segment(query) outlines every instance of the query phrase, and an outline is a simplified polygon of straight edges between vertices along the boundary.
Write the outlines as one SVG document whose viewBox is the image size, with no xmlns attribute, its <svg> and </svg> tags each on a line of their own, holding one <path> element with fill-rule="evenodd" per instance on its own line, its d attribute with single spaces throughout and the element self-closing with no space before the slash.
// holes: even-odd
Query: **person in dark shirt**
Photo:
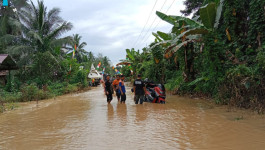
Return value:
<svg viewBox="0 0 265 150">
<path fill-rule="evenodd" d="M 144 96 L 146 92 L 146 88 L 144 83 L 141 79 L 141 75 L 140 74 L 136 77 L 138 78 L 135 80 L 133 85 L 134 87 L 133 86 L 134 90 L 133 89 L 135 96 L 134 95 L 135 104 L 139 104 L 138 103 L 140 99 L 140 104 L 143 104 L 144 98 Z"/>
<path fill-rule="evenodd" d="M 107 97 L 107 101 L 109 104 L 112 100 L 113 99 L 112 94 L 112 88 L 111 90 L 112 85 L 110 81 L 110 77 L 111 76 L 107 75 L 105 83 L 105 93 Z"/>
<path fill-rule="evenodd" d="M 126 99 L 126 92 L 124 80 L 125 80 L 125 76 L 123 75 L 121 75 L 121 80 L 119 82 L 119 89 L 121 93 L 121 103 L 125 103 Z"/>
</svg>

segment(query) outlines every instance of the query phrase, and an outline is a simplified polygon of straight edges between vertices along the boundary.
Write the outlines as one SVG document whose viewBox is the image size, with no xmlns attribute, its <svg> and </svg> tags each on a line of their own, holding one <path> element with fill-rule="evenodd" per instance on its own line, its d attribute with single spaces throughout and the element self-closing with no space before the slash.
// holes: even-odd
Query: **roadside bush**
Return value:
<svg viewBox="0 0 265 150">
<path fill-rule="evenodd" d="M 64 94 L 66 94 L 76 92 L 79 90 L 78 86 L 74 84 L 68 84 L 64 89 Z"/>
<path fill-rule="evenodd" d="M 80 86 L 82 85 L 74 84 L 70 84 L 66 82 L 62 82 L 64 83 L 54 83 L 48 86 L 47 88 L 50 94 L 48 95 L 51 96 L 57 96 L 70 93 L 77 92 L 79 90 L 79 86 Z"/>
<path fill-rule="evenodd" d="M 228 104 L 232 106 L 236 106 L 246 108 L 252 108 L 257 111 L 261 113 L 264 109 L 265 107 L 265 96 L 264 92 L 265 90 L 265 86 L 263 77 L 259 78 L 255 72 L 255 68 L 249 67 L 245 65 L 239 65 L 234 68 L 230 69 L 227 73 L 225 82 L 220 86 L 219 91 L 217 98 L 220 103 L 224 104 Z"/>
<path fill-rule="evenodd" d="M 82 88 L 83 87 L 87 87 L 88 85 L 87 78 L 88 72 L 85 70 L 79 70 L 73 78 L 72 83 L 81 83 Z"/>
<path fill-rule="evenodd" d="M 4 106 L 0 105 L 0 113 L 3 113 L 5 109 L 4 110 Z"/>
<path fill-rule="evenodd" d="M 39 89 L 36 84 L 31 84 L 29 85 L 25 85 L 21 88 L 22 96 L 22 100 L 21 100 L 22 102 L 36 100 L 38 97 Z"/>
<path fill-rule="evenodd" d="M 184 81 L 181 71 L 177 71 L 179 72 L 176 72 L 174 77 L 173 78 L 168 80 L 167 82 L 166 80 L 165 88 L 169 91 L 175 92 L 174 93 L 175 95 L 178 91 L 179 93 L 179 88 L 180 88 L 182 84 L 183 86 Z"/>
<path fill-rule="evenodd" d="M 49 84 L 47 88 L 50 93 L 54 96 L 58 96 L 64 94 L 64 90 L 68 85 L 68 83 L 66 82 L 61 83 L 55 82 L 56 83 L 51 83 L 50 86 Z"/>
<path fill-rule="evenodd" d="M 42 100 L 47 99 L 53 97 L 53 94 L 48 91 L 40 90 L 38 90 L 37 94 L 37 98 L 38 100 Z"/>
<path fill-rule="evenodd" d="M 74 84 L 70 84 L 66 82 L 62 82 L 64 83 L 54 83 L 50 84 L 47 88 L 47 90 L 43 89 L 39 89 L 37 85 L 33 83 L 28 85 L 26 84 L 22 86 L 20 92 L 9 92 L 0 89 L 0 113 L 5 111 L 6 110 L 11 110 L 18 106 L 15 103 L 17 102 L 25 102 L 30 101 L 47 99 L 52 97 L 70 93 L 73 93 L 79 91 L 81 86 L 82 86 L 82 83 Z"/>
<path fill-rule="evenodd" d="M 17 107 L 19 106 L 15 103 L 18 102 L 21 100 L 21 94 L 19 91 L 18 93 L 8 92 L 1 90 L 0 93 L 0 113 L 2 113 L 7 110 L 12 110 Z"/>
<path fill-rule="evenodd" d="M 6 83 L 5 90 L 9 92 L 14 92 L 15 90 L 15 85 L 13 79 L 12 81 L 12 77 L 11 80 L 8 75 L 7 79 L 8 77 L 7 85 Z"/>
<path fill-rule="evenodd" d="M 22 93 L 20 92 L 15 92 L 17 93 L 13 92 L 9 92 L 1 90 L 0 93 L 0 106 L 2 102 L 3 103 L 12 103 L 21 101 L 22 95 Z"/>
<path fill-rule="evenodd" d="M 264 43 L 263 48 L 260 49 L 258 53 L 256 58 L 257 60 L 257 62 L 259 69 L 260 72 L 259 73 L 265 74 L 265 45 Z"/>
</svg>

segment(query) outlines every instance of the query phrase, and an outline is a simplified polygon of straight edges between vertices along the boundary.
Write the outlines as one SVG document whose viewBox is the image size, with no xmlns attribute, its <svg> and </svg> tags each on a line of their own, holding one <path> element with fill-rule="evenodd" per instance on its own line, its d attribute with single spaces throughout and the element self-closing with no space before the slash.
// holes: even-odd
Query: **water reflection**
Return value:
<svg viewBox="0 0 265 150">
<path fill-rule="evenodd" d="M 113 120 L 114 116 L 114 109 L 112 104 L 111 103 L 107 105 L 107 111 L 108 121 L 109 121 Z"/>
<path fill-rule="evenodd" d="M 147 114 L 148 110 L 148 107 L 143 105 L 136 105 L 135 108 L 135 114 L 136 118 L 135 116 L 135 121 L 139 123 L 140 122 L 145 121 L 147 119 L 148 113 Z"/>
<path fill-rule="evenodd" d="M 122 126 L 125 126 L 127 123 L 127 105 L 126 104 L 122 104 L 118 103 L 116 108 L 118 108 L 116 110 L 118 119 L 120 120 Z"/>
</svg>

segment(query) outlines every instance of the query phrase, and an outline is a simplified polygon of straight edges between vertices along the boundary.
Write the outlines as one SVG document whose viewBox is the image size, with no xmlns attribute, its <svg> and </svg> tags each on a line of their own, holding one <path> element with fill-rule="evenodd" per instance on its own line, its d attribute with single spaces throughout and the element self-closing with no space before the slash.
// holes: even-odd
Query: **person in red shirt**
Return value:
<svg viewBox="0 0 265 150">
<path fill-rule="evenodd" d="M 119 89 L 120 75 L 117 75 L 115 80 L 114 80 L 112 84 L 113 88 L 113 89 L 116 93 L 116 95 L 119 103 L 120 101 L 121 93 Z"/>
</svg>

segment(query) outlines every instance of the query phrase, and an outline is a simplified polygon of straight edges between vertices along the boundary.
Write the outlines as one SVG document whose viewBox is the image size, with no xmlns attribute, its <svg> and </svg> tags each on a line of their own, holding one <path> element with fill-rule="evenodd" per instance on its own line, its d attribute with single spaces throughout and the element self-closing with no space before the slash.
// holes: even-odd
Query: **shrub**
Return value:
<svg viewBox="0 0 265 150">
<path fill-rule="evenodd" d="M 37 98 L 38 100 L 42 100 L 47 99 L 53 97 L 53 94 L 48 91 L 38 90 L 37 94 Z"/>
<path fill-rule="evenodd" d="M 0 105 L 0 113 L 3 113 L 5 109 L 4 110 L 4 106 Z"/>
<path fill-rule="evenodd" d="M 48 90 L 50 94 L 50 96 L 53 95 L 53 96 L 57 96 L 70 93 L 75 92 L 77 92 L 79 90 L 79 86 L 82 86 L 78 84 L 70 84 L 66 82 L 62 82 L 64 83 L 54 83 L 48 86 Z"/>
<path fill-rule="evenodd" d="M 21 101 L 21 96 L 23 95 L 19 92 L 14 93 L 16 92 L 8 92 L 1 90 L 0 93 L 0 103 L 1 101 L 0 106 L 2 102 L 3 103 L 12 103 Z"/>
<path fill-rule="evenodd" d="M 39 89 L 36 84 L 31 84 L 29 85 L 25 85 L 21 88 L 22 96 L 22 100 L 23 102 L 28 101 L 36 100 L 38 97 Z"/>
<path fill-rule="evenodd" d="M 87 87 L 88 85 L 87 78 L 88 72 L 85 70 L 80 70 L 71 78 L 70 82 L 71 84 L 80 83 L 81 83 L 82 87 Z"/>
<path fill-rule="evenodd" d="M 14 92 L 15 90 L 15 86 L 14 82 L 11 78 L 7 77 L 8 79 L 8 81 L 5 87 L 5 90 L 9 92 Z"/>
<path fill-rule="evenodd" d="M 68 84 L 67 82 L 60 83 L 56 82 L 55 83 L 51 83 L 50 86 L 49 84 L 47 88 L 50 93 L 54 96 L 58 96 L 64 94 L 64 90 L 66 86 L 67 88 Z"/>
<path fill-rule="evenodd" d="M 216 97 L 220 103 L 246 108 L 252 108 L 261 112 L 264 110 L 265 103 L 264 98 L 265 100 L 264 89 L 265 91 L 264 81 L 263 77 L 259 77 L 255 71 L 254 67 L 249 67 L 245 65 L 239 65 L 235 67 L 230 69 L 227 73 L 225 82 L 220 86 L 218 96 Z"/>
<path fill-rule="evenodd" d="M 65 87 L 64 90 L 64 94 L 66 94 L 76 92 L 79 90 L 78 86 L 73 84 L 67 84 L 69 85 Z"/>
<path fill-rule="evenodd" d="M 169 79 L 165 85 L 165 86 L 168 91 L 172 91 L 177 92 L 181 86 L 182 86 L 184 82 L 183 77 L 181 71 L 178 71 L 172 79 Z"/>
</svg>

